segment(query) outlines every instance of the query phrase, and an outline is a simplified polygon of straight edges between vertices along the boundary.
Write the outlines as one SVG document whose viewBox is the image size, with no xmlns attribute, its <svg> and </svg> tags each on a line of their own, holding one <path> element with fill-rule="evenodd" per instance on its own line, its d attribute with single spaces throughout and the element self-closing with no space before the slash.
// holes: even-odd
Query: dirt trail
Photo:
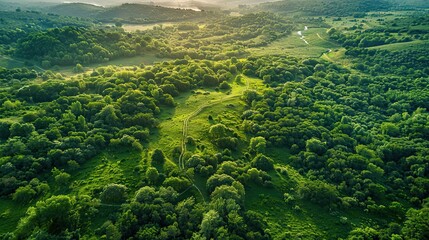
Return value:
<svg viewBox="0 0 429 240">
<path fill-rule="evenodd" d="M 304 41 L 308 46 L 309 44 L 309 43 L 305 38 L 304 33 L 303 35 L 303 31 L 298 31 L 297 33 L 300 37 L 300 39 Z M 306 27 L 305 25 L 304 31 L 307 31 L 308 29 L 307 25 Z"/>
<path fill-rule="evenodd" d="M 212 106 L 234 98 L 240 97 L 243 95 L 244 91 L 241 94 L 229 95 L 221 99 L 209 102 L 200 106 L 194 111 L 187 116 L 183 121 L 182 133 L 181 146 L 181 153 L 179 157 L 179 162 L 178 164 L 180 169 L 183 171 L 185 170 L 185 162 L 183 158 L 187 150 L 186 141 L 188 134 L 189 123 L 192 118 L 196 116 L 200 113 L 205 109 Z M 193 180 L 188 176 L 187 177 L 191 182 L 193 187 L 197 188 L 196 189 L 200 194 L 203 200 L 205 201 L 204 195 L 203 195 L 201 190 L 195 184 Z M 246 90 L 249 89 L 250 84 L 248 80 L 246 78 Z"/>
</svg>

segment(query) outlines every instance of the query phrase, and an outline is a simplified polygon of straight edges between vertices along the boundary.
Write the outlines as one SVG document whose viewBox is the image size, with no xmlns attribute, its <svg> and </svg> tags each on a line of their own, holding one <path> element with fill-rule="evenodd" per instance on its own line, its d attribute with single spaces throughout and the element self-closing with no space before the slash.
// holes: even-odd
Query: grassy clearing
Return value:
<svg viewBox="0 0 429 240">
<path fill-rule="evenodd" d="M 339 64 L 347 68 L 351 68 L 352 63 L 350 59 L 346 57 L 345 52 L 346 54 L 346 50 L 345 48 L 341 48 L 332 51 L 328 53 L 326 53 L 322 55 L 322 59 Z"/>
<path fill-rule="evenodd" d="M 21 217 L 23 217 L 26 212 L 29 206 L 16 203 L 13 201 L 9 199 L 0 199 L 0 233 L 4 233 L 14 231 Z"/>
<path fill-rule="evenodd" d="M 254 89 L 260 91 L 265 88 L 262 81 L 260 79 L 245 77 L 244 80 L 247 84 L 242 84 L 232 83 L 232 90 L 230 94 L 221 98 L 219 103 L 213 105 L 205 109 L 199 114 L 191 119 L 188 135 L 198 140 L 200 144 L 206 147 L 212 151 L 216 151 L 207 136 L 210 126 L 217 123 L 221 123 L 233 129 L 239 130 L 239 125 L 241 122 L 241 114 L 245 109 L 245 103 L 239 99 L 246 89 Z M 245 135 L 237 131 L 241 139 L 246 139 Z M 208 120 L 210 115 L 213 120 Z M 239 149 L 238 152 L 242 152 Z"/>
<path fill-rule="evenodd" d="M 0 67 L 9 68 L 7 69 L 16 68 L 20 68 L 25 67 L 37 70 L 38 71 L 43 71 L 46 69 L 44 69 L 39 66 L 33 61 L 29 60 L 25 60 L 25 61 L 18 58 L 15 58 L 3 55 L 0 55 Z"/>
<path fill-rule="evenodd" d="M 0 54 L 0 66 L 6 68 L 18 68 L 23 67 L 25 66 L 23 62 L 12 59 L 5 56 L 1 56 Z"/>
<path fill-rule="evenodd" d="M 429 41 L 427 40 L 417 40 L 415 41 L 399 43 L 396 43 L 378 46 L 368 48 L 371 49 L 375 49 L 393 51 L 410 50 L 423 49 L 421 48 L 428 49 L 429 49 Z"/>
<path fill-rule="evenodd" d="M 403 18 L 408 17 L 416 13 L 413 11 L 393 11 L 391 12 L 370 12 L 363 18 L 354 18 L 353 16 L 345 17 L 337 18 L 339 17 L 326 17 L 325 20 L 326 23 L 340 30 L 344 30 L 351 27 L 360 25 L 364 29 L 368 29 L 381 26 L 386 22 L 392 21 L 398 18 Z M 411 29 L 415 29 L 412 26 Z"/>
<path fill-rule="evenodd" d="M 140 31 L 151 30 L 155 27 L 170 27 L 176 24 L 178 24 L 174 22 L 164 22 L 160 23 L 144 24 L 125 24 L 121 27 L 127 32 L 133 32 Z"/>
<path fill-rule="evenodd" d="M 157 148 L 162 149 L 167 156 L 175 162 L 177 162 L 177 159 L 172 159 L 172 154 L 173 150 L 181 145 L 181 141 L 183 122 L 189 115 L 201 106 L 211 102 L 215 104 L 206 108 L 198 115 L 191 119 L 189 127 L 189 136 L 197 137 L 201 137 L 201 139 L 206 139 L 206 134 L 209 126 L 207 121 L 209 113 L 214 114 L 214 112 L 219 113 L 229 109 L 227 104 L 240 105 L 239 98 L 247 87 L 246 85 L 239 85 L 233 82 L 231 92 L 228 94 L 222 90 L 218 92 L 213 89 L 197 89 L 194 94 L 190 93 L 181 94 L 179 97 L 175 98 L 177 105 L 173 110 L 172 108 L 162 109 L 161 120 L 158 131 L 152 135 L 148 146 L 149 152 Z M 263 87 L 261 80 L 248 78 L 249 80 L 249 87 L 255 89 Z M 238 110 L 231 109 L 234 113 Z"/>
<path fill-rule="evenodd" d="M 310 28 L 306 31 L 302 31 L 308 44 L 302 40 L 300 35 L 296 31 L 289 36 L 278 40 L 272 43 L 265 47 L 257 48 L 252 48 L 248 50 L 252 53 L 257 56 L 270 55 L 276 55 L 283 54 L 290 55 L 301 58 L 309 58 L 320 57 L 323 53 L 328 51 L 328 49 L 334 49 L 339 48 L 339 45 L 333 42 L 329 41 L 325 31 L 328 29 L 322 28 Z"/>
<path fill-rule="evenodd" d="M 151 65 L 157 62 L 160 62 L 168 60 L 170 59 L 165 58 L 160 58 L 156 56 L 155 57 L 155 53 L 148 53 L 144 55 L 126 58 L 117 59 L 113 60 L 103 63 L 98 63 L 86 65 L 85 64 L 84 69 L 87 71 L 92 71 L 92 69 L 99 67 L 107 66 L 111 65 L 124 66 L 139 66 L 142 64 L 147 65 Z M 73 66 L 67 66 L 65 67 L 59 67 L 55 69 L 55 71 L 67 76 L 72 76 L 77 74 L 73 71 Z"/>
<path fill-rule="evenodd" d="M 212 90 L 197 90 L 195 94 L 189 93 L 183 94 L 175 99 L 177 105 L 175 109 L 170 109 L 162 110 L 161 121 L 158 132 L 151 137 L 148 147 L 149 151 L 151 151 L 157 148 L 162 149 L 168 158 L 172 158 L 173 151 L 176 147 L 180 147 L 181 141 L 183 122 L 187 116 L 200 107 L 200 106 L 212 101 L 216 101 L 227 96 L 225 93 Z M 199 129 L 199 125 L 195 127 L 191 126 L 190 130 L 194 128 Z M 172 160 L 176 162 L 177 158 Z"/>
<path fill-rule="evenodd" d="M 109 148 L 84 164 L 73 174 L 72 183 L 70 188 L 72 194 L 86 195 L 90 195 L 96 198 L 105 185 L 112 183 L 116 183 L 123 184 L 129 188 L 130 192 L 134 192 L 138 187 L 144 175 L 141 171 L 143 164 L 143 157 L 141 153 L 135 150 L 127 149 L 117 149 Z"/>
<path fill-rule="evenodd" d="M 373 225 L 385 221 L 379 216 L 368 213 L 364 213 L 359 209 L 331 209 L 328 207 L 321 206 L 300 198 L 297 192 L 299 183 L 303 183 L 309 181 L 307 178 L 288 165 L 289 154 L 287 149 L 283 148 L 270 148 L 265 152 L 275 160 L 275 170 L 269 172 L 273 183 L 274 187 L 267 187 L 252 185 L 246 188 L 246 195 L 245 204 L 247 209 L 255 211 L 265 216 L 268 226 L 269 231 L 274 239 L 336 239 L 345 238 L 352 228 L 363 225 Z M 293 196 L 295 200 L 288 202 L 284 201 L 284 192 Z M 346 219 L 346 221 L 340 222 L 341 218 Z"/>
</svg>

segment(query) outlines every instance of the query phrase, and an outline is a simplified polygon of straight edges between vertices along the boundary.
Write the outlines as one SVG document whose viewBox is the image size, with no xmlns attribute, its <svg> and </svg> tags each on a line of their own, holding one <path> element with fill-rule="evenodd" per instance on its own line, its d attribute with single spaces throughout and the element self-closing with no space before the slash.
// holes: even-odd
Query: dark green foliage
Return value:
<svg viewBox="0 0 429 240">
<path fill-rule="evenodd" d="M 165 161 L 165 157 L 163 151 L 158 149 L 155 149 L 153 153 L 152 152 L 152 156 L 151 158 L 155 165 L 156 164 L 163 164 Z"/>
<path fill-rule="evenodd" d="M 11 124 L 6 122 L 0 122 L 0 138 L 3 139 L 8 139 L 10 135 L 10 130 Z"/>
<path fill-rule="evenodd" d="M 31 207 L 27 213 L 26 217 L 22 219 L 17 229 L 16 234 L 18 238 L 26 238 L 40 230 L 49 235 L 56 236 L 63 236 L 66 231 L 70 234 L 74 235 L 78 234 L 78 230 L 83 230 L 88 226 L 90 218 L 96 211 L 97 202 L 87 196 L 83 196 L 76 198 L 63 195 L 51 197 L 45 201 L 38 201 L 35 207 Z"/>
<path fill-rule="evenodd" d="M 39 12 L 33 11 L 22 11 L 18 13 L 9 11 L 1 11 L 0 15 L 2 20 L 4 21 L 0 21 L 0 44 L 10 44 L 15 42 L 19 39 L 25 37 L 29 33 L 55 27 L 74 26 L 84 27 L 92 25 L 92 22 L 89 20 L 79 19 L 49 14 L 43 14 Z"/>
<path fill-rule="evenodd" d="M 77 3 L 65 3 L 67 4 L 62 4 L 51 7 L 47 10 L 49 13 L 53 13 L 64 16 L 69 16 L 83 18 L 87 18 L 94 17 L 101 12 L 102 12 L 106 9 L 104 8 L 99 6 L 91 5 L 93 4 Z"/>
<path fill-rule="evenodd" d="M 123 19 L 124 22 L 131 23 L 140 23 L 163 22 L 174 21 L 190 19 L 200 17 L 204 17 L 205 15 L 209 15 L 209 13 L 203 12 L 199 12 L 191 10 L 168 8 L 157 6 L 141 4 L 131 4 L 127 3 L 122 5 L 103 9 L 93 17 L 101 21 L 109 22 L 116 18 Z"/>
<path fill-rule="evenodd" d="M 100 199 L 102 203 L 114 204 L 118 204 L 123 203 L 126 199 L 126 193 L 127 189 L 126 186 L 119 184 L 110 184 L 106 186 L 105 186 L 103 190 L 100 195 Z"/>
<path fill-rule="evenodd" d="M 231 176 L 224 174 L 219 174 L 221 175 L 215 174 L 214 173 L 207 181 L 207 188 L 208 192 L 213 192 L 214 189 L 219 186 L 224 185 L 232 185 L 233 181 L 234 183 L 234 178 L 231 177 Z"/>
<path fill-rule="evenodd" d="M 81 63 L 85 64 L 96 62 L 105 62 L 113 58 L 134 56 L 143 53 L 150 41 L 150 37 L 140 36 L 135 36 L 131 38 L 122 31 L 113 29 L 91 29 L 72 27 L 66 27 L 62 28 L 50 29 L 46 31 L 34 33 L 20 40 L 16 48 L 16 55 L 30 59 L 53 62 L 58 65 L 76 65 L 75 72 L 82 72 L 83 70 Z M 129 46 L 127 48 L 123 47 L 125 45 Z"/>
<path fill-rule="evenodd" d="M 310 152 L 313 152 L 319 155 L 323 155 L 326 151 L 327 150 L 325 144 L 320 141 L 320 140 L 313 138 L 306 141 L 306 150 Z"/>
<path fill-rule="evenodd" d="M 251 152 L 262 153 L 264 153 L 266 148 L 266 142 L 265 138 L 261 137 L 253 137 L 255 138 L 251 138 L 250 141 L 249 147 Z"/>
<path fill-rule="evenodd" d="M 423 208 L 418 210 L 414 209 L 412 209 L 408 210 L 407 215 L 406 213 L 407 218 L 402 229 L 402 233 L 403 233 L 405 239 L 415 240 L 420 239 L 425 239 L 429 238 L 429 228 L 428 224 L 429 220 L 429 209 L 427 205 L 423 207 Z"/>
<path fill-rule="evenodd" d="M 312 182 L 303 183 L 299 187 L 298 191 L 299 195 L 303 198 L 319 204 L 323 206 L 330 206 L 334 204 L 338 201 L 339 194 L 335 187 L 321 181 L 310 181 Z"/>
<path fill-rule="evenodd" d="M 154 188 L 146 186 L 137 191 L 135 197 L 130 204 L 126 205 L 118 220 L 117 225 L 121 231 L 123 238 L 128 238 L 134 236 L 139 236 L 146 239 L 167 239 L 181 236 L 186 238 L 190 238 L 193 231 L 197 231 L 197 224 L 201 221 L 202 215 L 201 209 L 196 204 L 194 199 L 190 198 L 178 201 L 178 193 L 171 188 L 164 188 L 162 187 L 158 190 Z"/>
<path fill-rule="evenodd" d="M 383 0 L 349 0 L 351 1 L 333 0 L 326 1 L 318 0 L 284 0 L 279 2 L 263 4 L 262 8 L 270 11 L 287 13 L 300 12 L 306 15 L 325 16 L 350 16 L 356 13 L 375 11 L 387 10 L 390 5 L 389 1 Z"/>
<path fill-rule="evenodd" d="M 35 196 L 36 195 L 36 191 L 34 190 L 29 186 L 24 186 L 26 187 L 21 187 L 17 189 L 15 193 L 13 195 L 13 200 L 14 200 L 20 203 L 27 203 L 32 200 Z"/>
<path fill-rule="evenodd" d="M 251 166 L 261 170 L 268 171 L 273 169 L 273 160 L 266 156 L 262 154 L 259 154 L 252 160 L 251 165 Z"/>
</svg>

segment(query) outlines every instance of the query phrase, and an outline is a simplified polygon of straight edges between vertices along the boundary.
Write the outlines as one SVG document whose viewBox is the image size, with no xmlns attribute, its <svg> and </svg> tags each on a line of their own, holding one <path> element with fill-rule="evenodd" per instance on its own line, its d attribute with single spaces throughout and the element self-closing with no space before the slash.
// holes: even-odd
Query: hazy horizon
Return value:
<svg viewBox="0 0 429 240">
<path fill-rule="evenodd" d="M 15 4 L 19 5 L 23 5 L 27 3 L 31 4 L 40 3 L 49 3 L 53 4 L 70 3 L 83 3 L 107 7 L 107 6 L 118 5 L 126 3 L 140 3 L 145 4 L 143 3 L 149 4 L 148 3 L 164 5 L 192 5 L 192 3 L 203 3 L 213 5 L 217 5 L 222 7 L 226 7 L 237 6 L 241 4 L 256 4 L 266 2 L 272 2 L 276 0 L 235 0 L 231 1 L 225 0 L 168 0 L 81 0 L 83 1 L 75 0 L 66 1 L 62 0 L 23 0 L 18 3 L 11 0 L 0 0 L 0 2 Z"/>
</svg>

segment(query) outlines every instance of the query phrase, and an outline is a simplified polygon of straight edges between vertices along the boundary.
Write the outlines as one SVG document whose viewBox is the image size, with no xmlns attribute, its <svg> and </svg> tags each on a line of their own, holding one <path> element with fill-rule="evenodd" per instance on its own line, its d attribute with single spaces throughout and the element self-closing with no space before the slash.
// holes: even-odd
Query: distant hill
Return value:
<svg viewBox="0 0 429 240">
<path fill-rule="evenodd" d="M 206 11 L 196 11 L 189 9 L 180 9 L 176 8 L 142 4 L 123 4 L 119 6 L 107 7 L 106 8 L 84 3 L 71 3 L 69 4 L 62 4 L 48 9 L 48 12 L 60 15 L 68 16 L 92 18 L 104 22 L 120 21 L 124 23 L 150 23 L 168 21 L 186 20 L 207 15 Z"/>
<path fill-rule="evenodd" d="M 182 1 L 160 1 L 152 2 L 153 4 L 151 5 L 155 5 L 164 7 L 175 8 L 204 10 L 209 10 L 207 11 L 214 10 L 218 10 L 225 5 L 214 2 L 198 1 L 190 0 L 188 1 L 184 0 Z"/>
<path fill-rule="evenodd" d="M 99 13 L 105 11 L 105 8 L 102 7 L 84 3 L 67 3 L 63 4 L 57 5 L 48 9 L 48 12 L 53 13 L 60 15 L 67 16 L 81 17 L 85 17 L 89 18 L 94 17 Z"/>
<path fill-rule="evenodd" d="M 429 1 L 427 0 L 390 0 L 394 5 L 399 7 L 418 8 L 429 8 Z"/>
<path fill-rule="evenodd" d="M 264 10 L 276 12 L 289 13 L 302 13 L 306 15 L 321 16 L 348 16 L 354 13 L 366 12 L 373 11 L 381 11 L 389 9 L 391 5 L 388 1 L 384 0 L 314 0 L 284 0 L 282 1 L 262 4 L 258 6 Z"/>
</svg>

